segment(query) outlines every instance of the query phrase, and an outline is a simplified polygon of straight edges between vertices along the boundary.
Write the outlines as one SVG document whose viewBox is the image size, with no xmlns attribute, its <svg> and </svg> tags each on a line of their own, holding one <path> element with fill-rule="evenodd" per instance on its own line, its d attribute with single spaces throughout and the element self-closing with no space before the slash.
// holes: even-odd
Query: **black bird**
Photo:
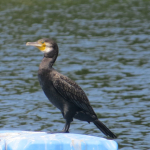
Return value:
<svg viewBox="0 0 150 150">
<path fill-rule="evenodd" d="M 70 124 L 73 120 L 73 118 L 78 119 L 82 121 L 87 121 L 88 123 L 93 122 L 105 135 L 110 137 L 112 138 L 116 138 L 116 135 L 109 130 L 102 122 L 98 120 L 98 118 L 90 104 L 90 103 L 85 93 L 78 84 L 77 84 L 69 78 L 63 75 L 58 72 L 52 67 L 55 62 L 58 55 L 58 46 L 56 42 L 51 39 L 44 38 L 34 42 L 27 42 L 26 45 L 33 46 L 37 47 L 37 48 L 43 52 L 44 52 L 44 57 L 41 62 L 39 68 L 38 72 L 38 76 L 39 82 L 45 94 L 52 104 L 58 108 L 61 112 L 63 116 L 66 121 L 65 125 L 61 133 L 68 133 L 69 131 Z"/>
</svg>

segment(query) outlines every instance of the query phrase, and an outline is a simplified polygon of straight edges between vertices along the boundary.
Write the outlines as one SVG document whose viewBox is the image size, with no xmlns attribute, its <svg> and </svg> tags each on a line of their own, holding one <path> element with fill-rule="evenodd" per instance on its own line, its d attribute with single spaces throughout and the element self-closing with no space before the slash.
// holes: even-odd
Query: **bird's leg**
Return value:
<svg viewBox="0 0 150 150">
<path fill-rule="evenodd" d="M 66 120 L 65 126 L 64 127 L 62 131 L 58 131 L 54 132 L 56 131 L 52 132 L 47 132 L 48 134 L 61 133 L 69 133 L 69 129 L 71 121 L 70 120 Z"/>
<path fill-rule="evenodd" d="M 64 133 L 69 133 L 69 129 L 71 121 L 66 120 L 65 126 L 64 127 L 62 131 Z"/>
</svg>

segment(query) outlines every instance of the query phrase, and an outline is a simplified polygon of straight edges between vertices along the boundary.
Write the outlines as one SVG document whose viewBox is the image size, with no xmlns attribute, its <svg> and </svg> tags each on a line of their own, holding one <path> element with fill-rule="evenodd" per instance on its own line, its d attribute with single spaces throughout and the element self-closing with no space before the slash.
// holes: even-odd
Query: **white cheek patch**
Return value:
<svg viewBox="0 0 150 150">
<path fill-rule="evenodd" d="M 46 53 L 48 53 L 54 50 L 51 43 L 46 43 L 45 42 L 46 46 L 43 52 Z"/>
<path fill-rule="evenodd" d="M 44 53 L 48 53 L 54 50 L 53 47 L 46 47 L 44 51 L 43 50 Z"/>
</svg>

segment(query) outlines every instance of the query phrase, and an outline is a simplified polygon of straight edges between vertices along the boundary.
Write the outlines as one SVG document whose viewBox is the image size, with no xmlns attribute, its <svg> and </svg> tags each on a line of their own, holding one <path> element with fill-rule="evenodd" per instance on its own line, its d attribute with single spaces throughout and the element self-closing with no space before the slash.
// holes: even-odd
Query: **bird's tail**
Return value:
<svg viewBox="0 0 150 150">
<path fill-rule="evenodd" d="M 97 120 L 96 119 L 93 123 L 98 127 L 100 131 L 104 133 L 106 136 L 110 136 L 112 138 L 117 138 L 117 136 L 108 129 L 101 121 Z"/>
</svg>

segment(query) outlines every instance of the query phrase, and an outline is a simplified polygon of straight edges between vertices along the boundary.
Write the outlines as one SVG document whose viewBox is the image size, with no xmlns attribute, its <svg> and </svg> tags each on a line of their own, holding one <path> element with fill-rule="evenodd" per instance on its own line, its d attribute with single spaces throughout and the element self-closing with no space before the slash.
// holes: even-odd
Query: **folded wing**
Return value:
<svg viewBox="0 0 150 150">
<path fill-rule="evenodd" d="M 84 111 L 88 112 L 94 115 L 95 115 L 95 113 L 91 106 L 89 101 L 85 93 L 81 88 L 79 85 L 78 85 L 73 81 L 67 77 L 60 74 L 61 75 L 56 74 L 58 75 L 53 75 L 54 80 L 52 80 L 53 82 L 53 84 L 55 88 L 61 95 L 64 99 L 68 101 L 73 103 Z"/>
</svg>

